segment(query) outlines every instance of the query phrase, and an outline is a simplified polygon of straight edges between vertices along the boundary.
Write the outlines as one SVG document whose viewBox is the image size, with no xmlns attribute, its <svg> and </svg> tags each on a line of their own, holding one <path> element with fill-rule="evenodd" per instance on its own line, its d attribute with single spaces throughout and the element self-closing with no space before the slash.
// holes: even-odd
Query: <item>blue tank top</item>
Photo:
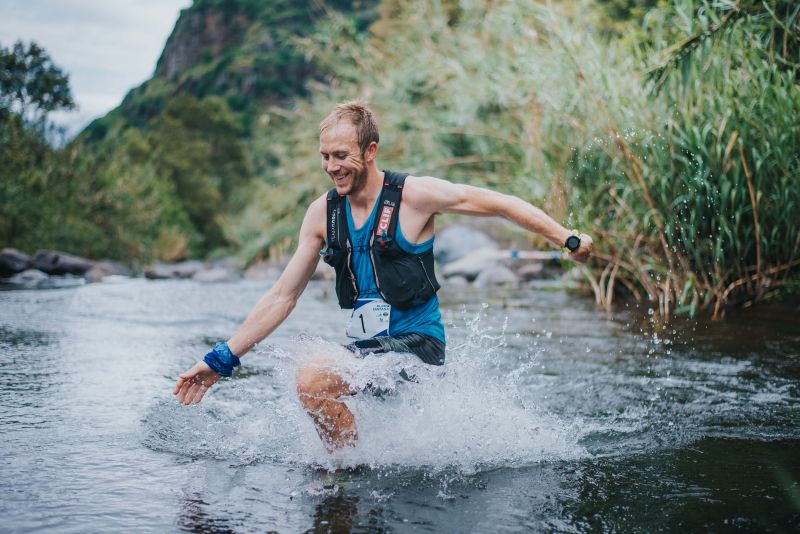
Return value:
<svg viewBox="0 0 800 534">
<path fill-rule="evenodd" d="M 352 261 L 353 271 L 358 285 L 359 297 L 368 298 L 381 298 L 377 288 L 372 264 L 369 254 L 370 240 L 376 214 L 379 198 L 374 205 L 371 213 L 361 228 L 356 229 L 352 218 L 349 197 L 345 202 L 347 223 L 349 231 L 351 244 L 353 248 Z M 406 310 L 391 308 L 389 335 L 396 335 L 415 332 L 430 335 L 445 343 L 445 334 L 440 312 L 438 298 L 435 294 L 428 301 Z M 417 254 L 424 252 L 433 246 L 434 238 L 419 244 L 410 243 L 403 235 L 398 222 L 395 239 L 401 248 L 407 252 Z"/>
</svg>

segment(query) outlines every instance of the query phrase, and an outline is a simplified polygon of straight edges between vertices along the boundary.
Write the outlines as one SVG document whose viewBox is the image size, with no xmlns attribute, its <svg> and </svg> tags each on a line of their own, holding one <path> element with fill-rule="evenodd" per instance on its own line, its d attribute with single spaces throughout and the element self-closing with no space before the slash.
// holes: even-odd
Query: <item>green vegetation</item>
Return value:
<svg viewBox="0 0 800 534">
<path fill-rule="evenodd" d="M 118 109 L 94 123 L 65 151 L 51 151 L 18 114 L 13 138 L 4 130 L 1 150 L 16 154 L 17 171 L 1 171 L 26 178 L 6 187 L 19 201 L 4 204 L 3 243 L 28 248 L 63 242 L 79 253 L 123 257 L 175 259 L 235 250 L 246 260 L 291 251 L 305 206 L 329 186 L 319 169 L 316 126 L 337 101 L 365 97 L 378 114 L 382 129 L 381 165 L 496 188 L 544 206 L 554 217 L 597 236 L 598 256 L 585 272 L 599 304 L 609 307 L 620 293 L 650 304 L 664 316 L 708 310 L 720 316 L 726 305 L 768 298 L 781 288 L 796 288 L 800 249 L 800 186 L 800 30 L 797 3 L 785 0 L 605 0 L 560 2 L 555 6 L 536 1 L 383 0 L 376 10 L 370 2 L 275 2 L 198 0 L 183 15 L 164 51 L 153 79 L 131 91 Z M 56 211 L 52 228 L 36 221 L 32 198 Z"/>
<path fill-rule="evenodd" d="M 573 175 L 576 193 L 588 210 L 582 211 L 582 219 L 595 226 L 603 243 L 603 269 L 593 281 L 599 301 L 610 307 L 617 281 L 621 283 L 639 300 L 656 301 L 663 316 L 674 312 L 695 314 L 699 308 L 709 308 L 719 317 L 727 304 L 752 302 L 770 296 L 800 263 L 800 89 L 797 83 L 800 66 L 800 32 L 797 3 L 786 1 L 764 2 L 695 2 L 686 0 L 652 13 L 649 24 L 656 52 L 648 56 L 656 63 L 648 69 L 649 81 L 642 85 L 652 92 L 641 112 L 648 115 L 646 128 L 626 135 L 613 113 L 607 114 L 610 137 L 597 145 L 577 150 Z"/>
<path fill-rule="evenodd" d="M 224 217 L 244 205 L 243 193 L 235 190 L 252 176 L 243 147 L 240 128 L 220 98 L 210 97 L 201 102 L 186 94 L 170 100 L 163 113 L 153 120 L 145 134 L 129 127 L 112 144 L 102 145 L 102 150 L 90 151 L 75 143 L 63 149 L 53 149 L 46 141 L 48 112 L 73 106 L 67 79 L 39 46 L 17 44 L 10 50 L 2 49 L 3 73 L 0 116 L 0 194 L 3 200 L 0 213 L 0 240 L 2 244 L 30 252 L 42 248 L 63 250 L 86 256 L 126 260 L 155 258 L 175 260 L 194 254 L 204 254 L 227 244 L 223 229 Z"/>
<path fill-rule="evenodd" d="M 290 236 L 303 213 L 276 205 L 266 193 L 278 183 L 285 206 L 304 205 L 327 186 L 307 179 L 315 174 L 315 135 L 310 129 L 338 101 L 361 95 L 369 100 L 382 120 L 382 161 L 388 166 L 490 186 L 545 205 L 556 216 L 599 237 L 599 256 L 587 274 L 599 304 L 609 307 L 620 292 L 648 302 L 664 316 L 707 309 L 720 316 L 726 304 L 763 299 L 787 280 L 800 256 L 799 167 L 798 10 L 791 2 L 726 2 L 682 1 L 654 8 L 628 23 L 645 25 L 634 32 L 648 39 L 593 38 L 597 14 L 570 3 L 557 10 L 532 0 L 497 5 L 489 2 L 384 2 L 384 14 L 364 39 L 347 19 L 339 17 L 304 43 L 316 61 L 330 70 L 336 83 L 314 86 L 313 99 L 301 100 L 293 110 L 264 115 L 283 132 L 272 177 L 233 229 L 241 242 L 273 247 Z M 258 215 L 272 213 L 268 223 Z"/>
</svg>

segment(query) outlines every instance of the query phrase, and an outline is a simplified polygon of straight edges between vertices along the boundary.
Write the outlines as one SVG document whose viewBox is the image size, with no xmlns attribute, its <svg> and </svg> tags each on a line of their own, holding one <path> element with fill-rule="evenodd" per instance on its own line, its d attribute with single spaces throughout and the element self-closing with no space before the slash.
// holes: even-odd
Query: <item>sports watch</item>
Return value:
<svg viewBox="0 0 800 534">
<path fill-rule="evenodd" d="M 581 244 L 580 233 L 576 230 L 572 230 L 571 234 L 567 237 L 563 248 L 566 253 L 570 253 L 574 252 L 580 248 Z"/>
</svg>

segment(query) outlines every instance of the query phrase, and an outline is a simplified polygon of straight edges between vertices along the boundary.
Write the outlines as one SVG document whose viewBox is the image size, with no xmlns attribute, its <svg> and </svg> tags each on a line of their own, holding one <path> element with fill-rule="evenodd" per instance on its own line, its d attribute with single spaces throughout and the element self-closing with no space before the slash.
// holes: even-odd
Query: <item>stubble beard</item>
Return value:
<svg viewBox="0 0 800 534">
<path fill-rule="evenodd" d="M 352 175 L 352 181 L 349 188 L 339 195 L 352 195 L 361 191 L 366 184 L 367 180 L 368 172 L 366 164 L 362 155 L 361 162 L 361 168 L 357 171 L 355 170 L 351 171 Z"/>
</svg>

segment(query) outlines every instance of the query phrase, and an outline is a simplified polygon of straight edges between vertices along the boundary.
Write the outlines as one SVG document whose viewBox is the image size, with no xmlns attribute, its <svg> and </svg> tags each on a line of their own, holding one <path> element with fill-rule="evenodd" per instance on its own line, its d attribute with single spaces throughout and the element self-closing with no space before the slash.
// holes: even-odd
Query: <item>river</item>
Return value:
<svg viewBox="0 0 800 534">
<path fill-rule="evenodd" d="M 247 357 L 236 378 L 218 383 L 199 406 L 180 406 L 170 392 L 176 376 L 203 355 L 213 341 L 228 338 L 269 284 L 261 280 L 206 285 L 195 282 L 119 279 L 104 283 L 51 289 L 0 291 L 0 514 L 3 532 L 187 531 L 192 532 L 625 532 L 749 530 L 791 532 L 800 526 L 800 322 L 797 303 L 775 304 L 731 313 L 723 323 L 686 322 L 659 329 L 648 314 L 622 309 L 610 315 L 595 309 L 592 300 L 547 283 L 524 289 L 484 291 L 445 286 L 441 295 L 448 336 L 447 365 L 431 372 L 401 354 L 350 362 L 354 380 L 383 381 L 396 391 L 383 396 L 357 395 L 348 401 L 359 423 L 359 446 L 327 456 L 308 417 L 302 412 L 293 383 L 295 368 L 311 354 L 338 352 L 347 315 L 336 308 L 330 282 L 312 282 L 288 321 Z M 415 369 L 416 383 L 394 380 L 401 368 Z M 328 469 L 336 469 L 330 489 Z"/>
</svg>

